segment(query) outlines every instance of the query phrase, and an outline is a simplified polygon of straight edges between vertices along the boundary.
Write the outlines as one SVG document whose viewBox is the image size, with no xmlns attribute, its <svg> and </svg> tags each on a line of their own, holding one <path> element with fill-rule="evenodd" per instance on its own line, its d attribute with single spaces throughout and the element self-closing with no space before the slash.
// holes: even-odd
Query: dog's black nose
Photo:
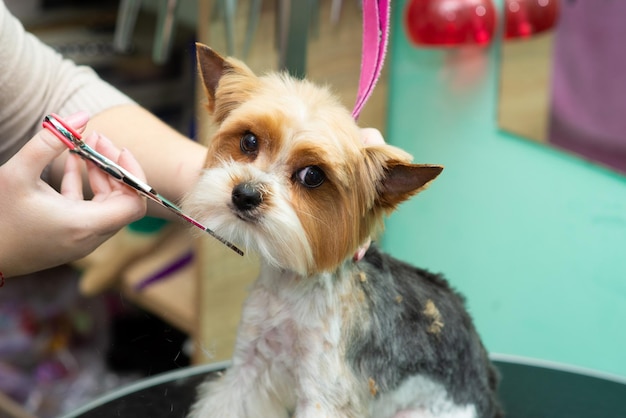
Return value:
<svg viewBox="0 0 626 418">
<path fill-rule="evenodd" d="M 248 211 L 253 209 L 259 206 L 262 202 L 262 196 L 259 190 L 255 187 L 249 183 L 241 183 L 234 187 L 232 194 L 232 201 L 236 208 L 242 211 Z"/>
</svg>

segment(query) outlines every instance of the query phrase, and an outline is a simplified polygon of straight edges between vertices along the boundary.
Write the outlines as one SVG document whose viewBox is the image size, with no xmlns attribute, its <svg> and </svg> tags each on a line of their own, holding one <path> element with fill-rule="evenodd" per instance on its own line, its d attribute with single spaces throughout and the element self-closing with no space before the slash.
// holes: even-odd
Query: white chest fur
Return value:
<svg viewBox="0 0 626 418">
<path fill-rule="evenodd" d="M 265 266 L 253 288 L 244 308 L 233 366 L 253 370 L 264 375 L 277 398 L 290 410 L 314 410 L 331 412 L 354 403 L 364 394 L 359 394 L 359 384 L 345 362 L 346 340 L 346 317 L 351 307 L 351 287 L 349 281 L 345 283 L 330 275 L 321 275 L 314 278 L 303 278 Z M 327 393 L 334 393 L 330 398 Z"/>
<path fill-rule="evenodd" d="M 288 418 L 291 413 L 300 418 L 324 417 L 345 418 L 366 415 L 364 397 L 370 396 L 365 389 L 368 385 L 358 381 L 345 361 L 345 319 L 354 303 L 351 303 L 350 281 L 338 282 L 330 274 L 304 279 L 293 274 L 263 265 L 259 277 L 253 286 L 243 311 L 232 366 L 220 380 L 207 383 L 200 390 L 199 400 L 192 410 L 191 417 L 247 418 L 256 417 Z"/>
</svg>

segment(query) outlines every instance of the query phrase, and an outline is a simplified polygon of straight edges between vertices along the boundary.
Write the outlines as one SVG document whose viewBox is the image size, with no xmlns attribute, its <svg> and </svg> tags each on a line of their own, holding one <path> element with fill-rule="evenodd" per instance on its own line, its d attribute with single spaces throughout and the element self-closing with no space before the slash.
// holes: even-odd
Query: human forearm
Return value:
<svg viewBox="0 0 626 418">
<path fill-rule="evenodd" d="M 119 147 L 128 148 L 138 160 L 147 176 L 148 182 L 167 198 L 177 201 L 190 190 L 197 179 L 206 158 L 206 148 L 182 135 L 161 121 L 145 109 L 135 105 L 126 105 L 111 108 L 94 116 L 88 124 L 86 129 L 101 132 L 108 137 Z"/>
<path fill-rule="evenodd" d="M 196 180 L 206 157 L 206 148 L 182 135 L 161 121 L 145 109 L 133 104 L 129 104 L 110 108 L 93 116 L 87 126 L 86 131 L 95 131 L 103 134 L 112 140 L 117 147 L 129 149 L 141 164 L 150 185 L 170 200 L 178 201 L 188 191 Z M 63 163 L 62 159 L 55 163 L 53 171 L 55 179 L 59 179 Z"/>
</svg>

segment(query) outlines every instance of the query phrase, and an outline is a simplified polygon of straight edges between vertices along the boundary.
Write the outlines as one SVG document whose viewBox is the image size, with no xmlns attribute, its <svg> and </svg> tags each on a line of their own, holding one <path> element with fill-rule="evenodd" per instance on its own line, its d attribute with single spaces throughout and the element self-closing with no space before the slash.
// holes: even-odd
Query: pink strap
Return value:
<svg viewBox="0 0 626 418">
<path fill-rule="evenodd" d="M 363 31 L 361 71 L 356 103 L 351 115 L 357 120 L 362 109 L 369 98 L 379 78 L 383 65 L 387 48 L 389 33 L 390 5 L 390 0 L 363 0 Z"/>
</svg>

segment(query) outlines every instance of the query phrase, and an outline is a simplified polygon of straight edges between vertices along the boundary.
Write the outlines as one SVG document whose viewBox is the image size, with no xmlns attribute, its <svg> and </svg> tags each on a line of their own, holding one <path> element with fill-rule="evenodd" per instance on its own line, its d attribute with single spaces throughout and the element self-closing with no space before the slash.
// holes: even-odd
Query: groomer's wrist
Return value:
<svg viewBox="0 0 626 418">
<path fill-rule="evenodd" d="M 11 240 L 10 231 L 7 231 L 6 225 L 0 222 L 0 231 L 2 231 L 2 237 L 0 240 L 0 282 L 3 283 L 6 278 L 11 276 L 11 272 L 12 268 L 11 263 L 12 255 L 10 251 L 12 241 Z M 0 217 L 4 214 L 0 213 Z"/>
<path fill-rule="evenodd" d="M 7 261 L 4 257 L 0 257 L 0 284 L 4 284 L 4 282 L 7 278 L 12 277 L 15 275 L 14 270 L 14 268 L 11 263 Z"/>
<path fill-rule="evenodd" d="M 0 244 L 0 270 L 5 280 L 14 277 L 26 274 L 31 273 L 33 265 L 25 259 L 23 254 L 24 248 L 20 246 L 20 241 L 15 241 L 13 233 L 14 231 L 8 230 L 0 225 L 0 230 L 5 230 L 7 234 L 3 234 Z"/>
<path fill-rule="evenodd" d="M 16 267 L 8 260 L 10 259 L 5 258 L 5 253 L 0 259 L 0 283 L 3 284 L 6 279 L 20 274 L 16 272 Z"/>
</svg>

